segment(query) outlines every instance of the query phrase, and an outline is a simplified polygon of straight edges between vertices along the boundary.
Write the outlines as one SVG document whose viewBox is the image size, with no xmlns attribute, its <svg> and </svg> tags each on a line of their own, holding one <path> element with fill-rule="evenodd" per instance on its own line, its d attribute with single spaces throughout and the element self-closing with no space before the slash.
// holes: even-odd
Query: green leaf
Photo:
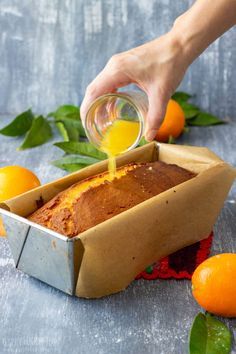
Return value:
<svg viewBox="0 0 236 354">
<path fill-rule="evenodd" d="M 146 138 L 142 137 L 138 145 L 138 146 L 142 146 L 148 144 L 148 142 L 144 139 Z"/>
<path fill-rule="evenodd" d="M 194 319 L 190 333 L 189 342 L 189 353 L 192 354 L 202 354 L 206 353 L 207 339 L 207 328 L 205 315 L 203 313 L 199 313 Z"/>
<path fill-rule="evenodd" d="M 52 131 L 50 126 L 46 119 L 42 116 L 36 117 L 33 121 L 32 125 L 25 138 L 25 139 L 22 144 L 19 148 L 19 150 L 22 150 L 38 146 L 43 144 L 49 140 L 52 136 Z"/>
<path fill-rule="evenodd" d="M 185 102 L 189 100 L 189 99 L 193 96 L 185 92 L 181 91 L 178 91 L 176 92 L 172 95 L 172 99 L 173 99 L 178 102 Z"/>
<path fill-rule="evenodd" d="M 67 141 L 73 141 L 78 142 L 80 136 L 78 127 L 74 124 L 73 125 L 73 120 L 68 119 L 64 119 L 62 123 L 62 121 L 58 122 L 57 120 L 57 123 L 59 123 L 63 124 L 64 128 L 66 131 L 67 136 Z M 64 133 L 65 137 L 66 137 L 66 136 Z M 80 123 L 79 120 L 78 122 Z"/>
<path fill-rule="evenodd" d="M 175 144 L 175 138 L 174 137 L 170 135 L 168 139 L 168 143 L 171 144 Z"/>
<path fill-rule="evenodd" d="M 189 127 L 185 125 L 184 130 L 183 128 L 183 133 L 189 133 L 190 129 Z"/>
<path fill-rule="evenodd" d="M 71 164 L 57 163 L 59 164 L 54 164 L 54 166 L 64 170 L 68 172 L 74 172 L 86 167 L 86 165 L 80 164 Z"/>
<path fill-rule="evenodd" d="M 63 123 L 59 122 L 58 123 L 57 121 L 56 126 L 60 134 L 64 140 L 65 141 L 69 141 L 69 137 L 66 129 Z"/>
<path fill-rule="evenodd" d="M 227 123 L 221 120 L 217 117 L 211 114 L 203 112 L 200 112 L 196 117 L 188 121 L 189 126 L 190 125 L 197 126 L 207 126 L 221 124 Z"/>
<path fill-rule="evenodd" d="M 68 105 L 63 105 L 58 108 L 55 112 L 48 113 L 48 117 L 52 117 L 55 119 L 56 123 L 61 123 L 58 127 L 60 133 L 65 141 L 78 141 L 80 135 L 86 137 L 86 136 L 80 117 L 80 110 L 78 106 Z M 63 129 L 62 125 L 63 123 L 64 127 Z"/>
<path fill-rule="evenodd" d="M 101 161 L 92 157 L 86 156 L 70 155 L 54 161 L 53 160 L 52 164 L 58 167 L 62 165 L 73 164 L 78 164 L 86 166 L 96 163 Z"/>
<path fill-rule="evenodd" d="M 65 106 L 61 106 L 54 112 L 48 113 L 48 117 L 53 117 L 57 123 L 63 123 L 65 129 L 67 133 L 67 138 L 66 140 L 66 135 L 62 127 L 59 128 L 64 140 L 77 141 L 79 140 L 79 136 L 87 137 L 86 136 L 85 131 L 82 123 L 80 117 L 80 111 L 79 107 L 70 105 L 63 105 Z"/>
<path fill-rule="evenodd" d="M 72 130 L 76 130 L 78 135 L 85 137 L 86 137 L 86 134 L 81 121 L 79 120 L 72 119 L 67 117 L 63 117 L 65 118 L 56 119 L 56 122 L 59 122 L 64 124 L 65 128 L 70 136 L 72 131 Z M 75 141 L 74 138 L 73 140 Z M 70 140 L 72 140 L 71 138 Z"/>
<path fill-rule="evenodd" d="M 95 148 L 93 145 L 87 142 L 80 142 L 66 141 L 68 142 L 63 142 L 55 143 L 54 145 L 58 147 L 68 154 L 78 154 L 92 157 L 96 158 L 100 160 L 103 160 L 107 158 L 107 155 L 104 153 Z"/>
<path fill-rule="evenodd" d="M 59 119 L 67 117 L 68 118 L 73 119 L 80 120 L 80 110 L 78 106 L 70 105 L 63 105 L 59 107 L 58 108 L 55 112 L 48 113 L 48 117 L 54 117 L 55 119 Z"/>
<path fill-rule="evenodd" d="M 199 108 L 197 106 L 187 102 L 179 102 L 180 105 L 183 110 L 185 115 L 185 119 L 188 120 L 194 118 L 199 112 Z"/>
<path fill-rule="evenodd" d="M 0 134 L 7 136 L 15 137 L 23 135 L 29 130 L 32 124 L 34 117 L 33 113 L 32 113 L 31 109 L 30 109 L 26 111 L 17 116 L 10 124 L 1 129 L 0 130 Z"/>
<path fill-rule="evenodd" d="M 203 313 L 199 313 L 195 318 L 191 330 L 189 340 L 189 354 L 229 354 L 231 350 L 231 346 L 232 342 L 231 334 L 229 330 L 226 325 L 209 314 L 204 315 Z"/>
</svg>

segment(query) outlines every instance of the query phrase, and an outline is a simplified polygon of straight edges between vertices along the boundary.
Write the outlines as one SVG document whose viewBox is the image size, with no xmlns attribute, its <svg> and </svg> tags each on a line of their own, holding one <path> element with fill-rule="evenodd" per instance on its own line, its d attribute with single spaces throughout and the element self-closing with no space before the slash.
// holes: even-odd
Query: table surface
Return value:
<svg viewBox="0 0 236 354">
<path fill-rule="evenodd" d="M 5 239 L 0 239 L 0 353 L 81 353 L 134 353 L 183 354 L 188 353 L 188 334 L 193 319 L 200 309 L 191 295 L 191 286 L 189 281 L 161 280 L 149 281 L 141 280 L 135 281 L 123 292 L 97 300 L 88 300 L 71 297 L 37 280 L 30 277 L 15 269 L 8 244 Z M 20 140 L 0 136 L 0 167 L 9 164 L 20 164 L 35 171 L 43 183 L 62 176 L 63 172 L 50 165 L 50 161 L 61 155 L 60 151 L 50 143 L 41 147 L 22 152 L 15 152 Z M 232 122 L 228 125 L 205 128 L 192 128 L 190 132 L 180 139 L 180 143 L 209 147 L 223 159 L 236 166 L 236 123 Z M 212 250 L 212 254 L 224 252 L 236 252 L 236 186 L 234 185 L 225 203 L 214 229 L 215 235 Z M 236 320 L 224 320 L 230 327 L 236 339 Z M 0 123 L 4 125 L 9 119 L 2 118 Z"/>
</svg>

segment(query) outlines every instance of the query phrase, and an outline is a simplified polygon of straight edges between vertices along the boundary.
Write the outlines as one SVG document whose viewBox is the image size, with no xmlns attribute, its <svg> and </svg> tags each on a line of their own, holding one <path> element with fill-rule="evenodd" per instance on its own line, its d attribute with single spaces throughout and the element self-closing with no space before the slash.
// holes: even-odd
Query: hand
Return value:
<svg viewBox="0 0 236 354">
<path fill-rule="evenodd" d="M 146 119 L 145 138 L 149 141 L 153 140 L 157 131 L 161 124 L 164 117 L 168 101 L 176 89 L 183 77 L 187 66 L 183 56 L 183 52 L 180 44 L 173 34 L 170 32 L 157 39 L 147 43 L 141 46 L 119 54 L 114 55 L 108 62 L 103 70 L 99 74 L 90 84 L 87 88 L 86 93 L 81 108 L 81 116 L 84 121 L 89 106 L 94 99 L 106 93 L 114 92 L 119 88 L 132 83 L 136 84 L 139 88 L 146 92 L 149 102 L 149 109 Z"/>
</svg>

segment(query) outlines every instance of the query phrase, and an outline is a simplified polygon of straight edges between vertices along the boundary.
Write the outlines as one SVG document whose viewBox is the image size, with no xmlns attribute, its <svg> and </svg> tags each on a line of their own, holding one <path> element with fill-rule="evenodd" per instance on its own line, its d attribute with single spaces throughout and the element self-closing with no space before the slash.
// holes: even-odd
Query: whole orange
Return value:
<svg viewBox="0 0 236 354">
<path fill-rule="evenodd" d="M 236 317 L 236 254 L 230 253 L 224 253 L 209 258 L 199 265 L 194 272 L 192 278 L 192 293 L 199 305 L 209 312 L 218 315 L 228 317 Z"/>
<path fill-rule="evenodd" d="M 171 137 L 177 138 L 183 131 L 185 124 L 185 117 L 184 112 L 180 105 L 174 100 L 170 99 L 168 103 L 166 113 L 163 122 L 160 127 L 158 131 L 157 130 L 156 140 L 162 142 L 168 142 L 170 136 Z"/>
<path fill-rule="evenodd" d="M 0 202 L 11 198 L 16 196 L 29 190 L 37 187 L 40 185 L 40 181 L 34 173 L 27 169 L 23 167 L 19 166 L 8 166 L 0 168 Z"/>
</svg>

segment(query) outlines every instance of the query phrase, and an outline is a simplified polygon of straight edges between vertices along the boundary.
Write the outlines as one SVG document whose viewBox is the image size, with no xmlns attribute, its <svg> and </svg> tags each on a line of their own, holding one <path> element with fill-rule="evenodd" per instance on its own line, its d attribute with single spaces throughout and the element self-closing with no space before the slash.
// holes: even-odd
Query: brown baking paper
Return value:
<svg viewBox="0 0 236 354">
<path fill-rule="evenodd" d="M 186 246 L 196 242 L 208 236 L 211 231 L 230 188 L 236 176 L 236 171 L 206 148 L 163 144 L 152 143 L 127 153 L 117 159 L 117 165 L 121 166 L 130 162 L 145 162 L 159 160 L 169 163 L 173 163 L 197 173 L 196 177 L 164 192 L 98 225 L 77 236 L 74 240 L 79 238 L 84 248 L 84 252 L 78 275 L 76 290 L 76 296 L 90 298 L 100 297 L 120 291 L 126 288 L 135 277 L 148 266 L 154 262 Z M 102 162 L 25 193 L 22 197 L 14 198 L 1 205 L 19 215 L 27 216 L 37 209 L 36 201 L 42 198 L 45 203 L 61 191 L 78 181 L 106 170 L 108 162 Z"/>
<path fill-rule="evenodd" d="M 76 296 L 87 297 L 99 297 L 120 291 L 126 288 L 134 278 L 150 264 L 186 246 L 196 242 L 208 236 L 211 231 L 236 174 L 234 169 L 222 161 L 206 148 L 200 148 L 161 144 L 159 148 L 159 160 L 169 163 L 174 163 L 198 173 L 198 176 L 150 199 L 83 233 L 80 237 L 85 250 L 79 273 L 76 291 Z M 151 146 L 155 151 L 155 144 L 142 149 L 143 155 Z"/>
</svg>

